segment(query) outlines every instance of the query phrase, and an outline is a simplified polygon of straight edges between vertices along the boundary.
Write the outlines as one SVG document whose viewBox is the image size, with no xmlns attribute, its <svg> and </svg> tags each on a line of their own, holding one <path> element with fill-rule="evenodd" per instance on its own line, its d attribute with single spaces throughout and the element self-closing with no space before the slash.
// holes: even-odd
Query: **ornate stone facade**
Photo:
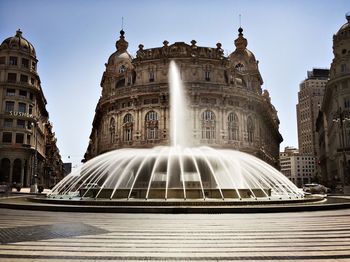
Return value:
<svg viewBox="0 0 350 262">
<path fill-rule="evenodd" d="M 49 121 L 49 115 L 46 109 L 46 100 L 41 85 L 40 79 L 37 70 L 37 61 L 35 50 L 32 44 L 22 36 L 22 32 L 18 30 L 15 36 L 5 39 L 0 46 L 0 160 L 0 182 L 4 182 L 20 184 L 26 187 L 33 185 L 35 174 L 39 180 L 35 181 L 46 187 L 52 186 L 62 178 L 63 174 L 63 164 L 56 143 L 55 135 L 52 130 L 52 125 Z"/>
<path fill-rule="evenodd" d="M 235 42 L 236 50 L 227 57 L 224 54 L 221 44 L 217 43 L 215 48 L 198 46 L 194 39 L 190 45 L 180 41 L 170 45 L 168 41 L 164 41 L 162 47 L 145 49 L 141 43 L 134 59 L 127 51 L 128 43 L 125 39 L 123 30 L 116 44 L 117 51 L 109 57 L 101 82 L 102 94 L 97 105 L 89 144 L 85 157 L 85 161 L 102 153 L 115 149 L 127 147 L 150 147 L 169 144 L 169 107 L 168 72 L 170 60 L 174 60 L 180 69 L 181 78 L 185 86 L 190 112 L 188 126 L 184 127 L 192 136 L 193 144 L 198 145 L 208 145 L 214 147 L 237 149 L 253 154 L 273 165 L 278 167 L 279 145 L 283 139 L 279 132 L 279 120 L 267 90 L 262 91 L 261 86 L 263 81 L 258 68 L 258 62 L 251 51 L 247 49 L 247 41 L 243 36 L 243 29 L 239 28 L 239 34 Z"/>
<path fill-rule="evenodd" d="M 331 187 L 339 189 L 344 187 L 350 194 L 350 12 L 346 16 L 347 21 L 333 37 L 333 48 L 334 58 L 331 64 L 330 73 L 330 78 L 326 85 L 324 98 L 322 104 L 321 111 L 317 120 L 317 130 L 319 134 L 320 153 L 319 157 L 322 176 L 322 182 Z"/>
</svg>

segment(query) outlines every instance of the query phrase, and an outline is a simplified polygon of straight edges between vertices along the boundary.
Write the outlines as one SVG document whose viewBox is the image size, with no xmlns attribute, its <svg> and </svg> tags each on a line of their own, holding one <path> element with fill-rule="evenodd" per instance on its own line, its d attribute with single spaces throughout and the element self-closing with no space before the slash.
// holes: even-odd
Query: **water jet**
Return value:
<svg viewBox="0 0 350 262">
<path fill-rule="evenodd" d="M 58 196 L 64 199 L 78 199 L 82 200 L 93 199 L 97 201 L 105 199 L 124 201 L 147 201 L 160 200 L 184 201 L 188 200 L 201 202 L 207 200 L 224 202 L 235 200 L 247 200 L 267 202 L 274 200 L 293 201 L 303 197 L 303 192 L 299 189 L 281 173 L 263 161 L 253 156 L 243 152 L 226 149 L 216 149 L 206 146 L 195 147 L 191 146 L 191 135 L 186 130 L 186 117 L 187 107 L 185 91 L 181 82 L 179 70 L 174 61 L 171 61 L 169 71 L 171 138 L 171 146 L 160 146 L 152 148 L 120 149 L 108 152 L 93 158 L 78 169 L 67 176 L 54 187 L 48 197 L 52 199 Z"/>
</svg>

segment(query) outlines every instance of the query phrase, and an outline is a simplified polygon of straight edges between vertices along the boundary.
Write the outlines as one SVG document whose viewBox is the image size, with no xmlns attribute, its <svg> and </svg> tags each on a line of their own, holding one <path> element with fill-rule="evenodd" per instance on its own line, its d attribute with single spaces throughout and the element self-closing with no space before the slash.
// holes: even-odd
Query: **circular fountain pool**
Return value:
<svg viewBox="0 0 350 262">
<path fill-rule="evenodd" d="M 223 200 L 236 199 L 271 200 L 275 199 L 292 200 L 303 198 L 303 193 L 281 173 L 263 161 L 251 155 L 241 152 L 232 150 L 214 149 L 209 147 L 187 148 L 178 146 L 174 147 L 157 147 L 150 149 L 121 149 L 103 154 L 87 162 L 78 170 L 72 173 L 54 187 L 49 198 L 78 198 L 139 200 L 152 199 L 162 200 L 175 199 L 200 199 L 204 200 L 209 199 Z"/>
</svg>

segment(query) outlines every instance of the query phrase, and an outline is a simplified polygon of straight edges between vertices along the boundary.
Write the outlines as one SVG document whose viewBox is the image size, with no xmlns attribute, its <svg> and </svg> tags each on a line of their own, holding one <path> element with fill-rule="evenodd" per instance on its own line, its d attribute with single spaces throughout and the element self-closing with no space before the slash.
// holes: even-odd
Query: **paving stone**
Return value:
<svg viewBox="0 0 350 262">
<path fill-rule="evenodd" d="M 313 262 L 318 261 L 350 261 L 350 210 L 325 211 L 290 213 L 257 214 L 132 214 L 43 212 L 39 211 L 11 210 L 3 209 L 0 218 L 0 262 L 12 262 L 47 261 L 52 262 L 73 261 L 77 262 L 84 261 L 194 261 L 293 261 Z"/>
<path fill-rule="evenodd" d="M 66 238 L 78 236 L 89 235 L 96 235 L 101 234 L 109 232 L 108 231 L 92 226 L 81 223 L 58 223 L 60 224 L 55 224 L 35 226 L 26 226 L 10 228 L 0 228 L 0 243 L 2 244 L 18 242 L 29 241 L 35 241 L 47 239 L 60 238 Z"/>
</svg>

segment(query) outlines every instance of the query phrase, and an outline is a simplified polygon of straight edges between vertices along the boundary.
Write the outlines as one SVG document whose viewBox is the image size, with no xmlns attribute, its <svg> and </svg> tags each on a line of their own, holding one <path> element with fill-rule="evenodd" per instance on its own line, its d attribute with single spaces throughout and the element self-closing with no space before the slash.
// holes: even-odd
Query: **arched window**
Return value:
<svg viewBox="0 0 350 262">
<path fill-rule="evenodd" d="M 110 143 L 114 143 L 115 141 L 115 120 L 116 119 L 112 118 L 111 117 L 109 130 L 110 132 Z"/>
<path fill-rule="evenodd" d="M 21 175 L 22 165 L 22 161 L 19 159 L 15 159 L 15 160 L 13 164 L 13 170 L 12 179 L 12 183 L 16 182 L 17 183 L 21 183 Z"/>
<path fill-rule="evenodd" d="M 123 119 L 123 141 L 127 142 L 132 141 L 133 137 L 133 118 L 131 114 L 126 114 Z"/>
<path fill-rule="evenodd" d="M 145 120 L 148 121 L 154 121 L 158 120 L 158 116 L 156 112 L 154 111 L 149 111 L 146 115 Z"/>
<path fill-rule="evenodd" d="M 158 139 L 158 114 L 154 111 L 150 111 L 146 114 L 145 119 L 145 136 L 146 140 L 154 140 Z"/>
<path fill-rule="evenodd" d="M 228 116 L 228 139 L 231 140 L 239 140 L 239 124 L 237 115 L 234 113 L 230 113 Z"/>
<path fill-rule="evenodd" d="M 0 182 L 9 182 L 10 172 L 10 167 L 11 163 L 9 159 L 8 158 L 4 158 L 1 160 L 0 173 Z"/>
<path fill-rule="evenodd" d="M 126 114 L 123 119 L 123 124 L 133 123 L 131 122 L 133 122 L 133 118 L 131 114 Z"/>
<path fill-rule="evenodd" d="M 119 73 L 121 74 L 125 72 L 126 70 L 126 69 L 125 65 L 121 65 L 119 68 Z"/>
<path fill-rule="evenodd" d="M 216 137 L 216 131 L 215 133 L 216 128 L 215 115 L 212 111 L 208 110 L 207 110 L 203 112 L 201 117 L 202 121 L 202 139 L 210 140 L 214 140 Z"/>
<path fill-rule="evenodd" d="M 251 142 L 249 143 L 253 142 L 254 138 L 254 124 L 252 118 L 249 116 L 247 119 L 247 130 L 248 138 L 248 142 Z"/>
<path fill-rule="evenodd" d="M 244 71 L 244 64 L 240 63 L 239 63 L 237 64 L 236 64 L 235 68 L 240 72 Z"/>
</svg>

